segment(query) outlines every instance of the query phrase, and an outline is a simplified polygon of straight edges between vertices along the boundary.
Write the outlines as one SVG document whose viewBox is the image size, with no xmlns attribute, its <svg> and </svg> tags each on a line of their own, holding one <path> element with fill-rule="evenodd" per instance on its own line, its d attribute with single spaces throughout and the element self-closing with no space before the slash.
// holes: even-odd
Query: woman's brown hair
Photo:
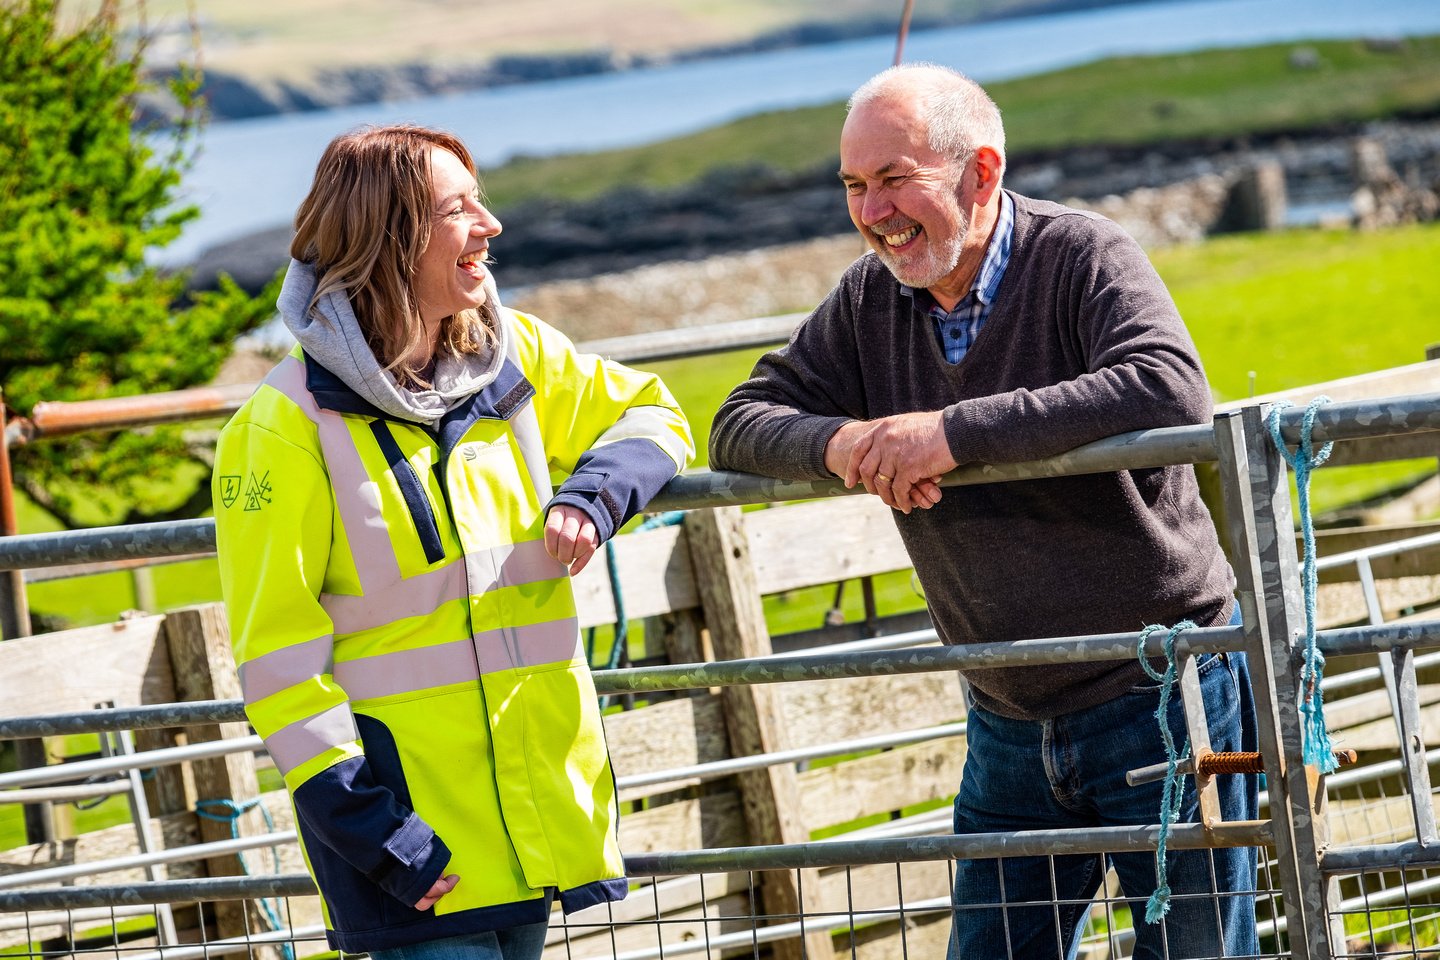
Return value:
<svg viewBox="0 0 1440 960">
<path fill-rule="evenodd" d="M 369 345 L 384 369 L 395 370 L 400 381 L 428 386 L 417 370 L 402 364 L 425 336 L 413 283 L 417 263 L 429 240 L 434 201 L 429 155 L 436 147 L 454 154 L 473 174 L 474 160 L 461 141 L 448 133 L 410 124 L 366 128 L 337 137 L 325 149 L 310 190 L 296 212 L 292 257 L 315 266 L 318 284 L 310 307 L 331 291 L 347 294 Z M 442 321 L 439 348 L 457 355 L 477 354 L 496 341 L 496 308 L 489 299 L 477 310 L 466 310 Z"/>
</svg>

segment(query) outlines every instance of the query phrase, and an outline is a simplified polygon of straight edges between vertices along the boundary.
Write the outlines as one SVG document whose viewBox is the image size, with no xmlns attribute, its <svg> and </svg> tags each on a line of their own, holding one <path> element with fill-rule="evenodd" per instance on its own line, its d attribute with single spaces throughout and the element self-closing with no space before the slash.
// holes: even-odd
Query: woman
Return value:
<svg viewBox="0 0 1440 960">
<path fill-rule="evenodd" d="M 471 157 L 457 138 L 424 128 L 397 125 L 344 135 L 329 144 L 300 210 L 279 309 L 299 343 L 222 431 L 217 451 L 215 500 L 221 573 L 247 712 L 291 790 L 303 850 L 322 896 L 331 947 L 384 959 L 539 957 L 553 898 L 568 912 L 624 896 L 627 887 L 617 842 L 615 790 L 568 579 L 694 455 L 688 425 L 660 380 L 583 353 L 540 320 L 500 307 L 486 264 L 500 224 L 481 203 Z M 569 476 L 552 491 L 551 469 Z"/>
</svg>

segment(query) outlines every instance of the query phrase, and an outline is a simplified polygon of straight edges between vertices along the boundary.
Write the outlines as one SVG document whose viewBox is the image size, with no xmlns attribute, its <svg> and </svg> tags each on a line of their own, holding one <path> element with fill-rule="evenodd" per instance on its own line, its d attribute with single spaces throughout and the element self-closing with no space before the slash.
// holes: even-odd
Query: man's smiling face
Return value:
<svg viewBox="0 0 1440 960">
<path fill-rule="evenodd" d="M 945 290 L 948 280 L 959 279 L 965 242 L 970 226 L 971 201 L 964 186 L 966 164 L 932 150 L 912 98 L 881 97 L 857 106 L 848 117 L 841 134 L 841 178 L 845 185 L 850 218 L 867 242 L 900 282 L 910 287 Z"/>
</svg>

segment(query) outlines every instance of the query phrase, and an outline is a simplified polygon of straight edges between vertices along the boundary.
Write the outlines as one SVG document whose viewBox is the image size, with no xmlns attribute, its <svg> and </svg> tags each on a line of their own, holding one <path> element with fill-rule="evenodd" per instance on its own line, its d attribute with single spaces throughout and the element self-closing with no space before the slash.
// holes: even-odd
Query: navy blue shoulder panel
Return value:
<svg viewBox="0 0 1440 960">
<path fill-rule="evenodd" d="M 518 366 L 506 357 L 496 377 L 486 387 L 446 413 L 438 426 L 442 462 L 472 425 L 479 419 L 509 420 L 520 407 L 536 395 L 535 388 Z"/>
<path fill-rule="evenodd" d="M 306 385 L 320 408 L 342 413 L 351 413 L 392 420 L 396 419 L 380 410 L 357 394 L 335 374 L 302 350 L 302 355 L 306 370 Z"/>
</svg>

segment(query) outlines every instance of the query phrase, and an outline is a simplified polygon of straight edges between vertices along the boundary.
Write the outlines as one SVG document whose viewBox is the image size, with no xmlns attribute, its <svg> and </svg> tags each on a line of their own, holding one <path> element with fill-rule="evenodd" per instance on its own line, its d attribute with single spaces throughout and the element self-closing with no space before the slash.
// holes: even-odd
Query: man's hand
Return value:
<svg viewBox="0 0 1440 960">
<path fill-rule="evenodd" d="M 545 545 L 548 553 L 559 562 L 568 566 L 571 577 L 580 573 L 594 554 L 599 544 L 598 532 L 593 522 L 582 510 L 566 504 L 556 504 L 548 513 L 545 528 Z"/>
<path fill-rule="evenodd" d="M 852 442 L 844 476 L 847 488 L 860 481 L 868 491 L 877 495 L 888 505 L 907 514 L 916 506 L 926 510 L 940 501 L 941 493 L 938 483 L 942 475 L 957 467 L 944 433 L 943 412 L 937 411 L 894 415 L 863 425 L 866 429 Z"/>
<path fill-rule="evenodd" d="M 451 874 L 437 879 L 425 896 L 414 905 L 416 910 L 423 911 L 428 910 L 440 899 L 454 889 L 461 878 L 456 874 Z"/>
</svg>

